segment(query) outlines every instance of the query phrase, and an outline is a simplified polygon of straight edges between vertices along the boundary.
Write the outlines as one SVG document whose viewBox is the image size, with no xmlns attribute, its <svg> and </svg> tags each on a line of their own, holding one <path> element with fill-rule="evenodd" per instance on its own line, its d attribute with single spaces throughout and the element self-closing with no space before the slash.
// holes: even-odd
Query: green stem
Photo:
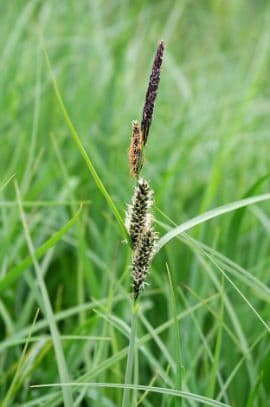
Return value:
<svg viewBox="0 0 270 407">
<path fill-rule="evenodd" d="M 132 313 L 132 317 L 130 334 L 129 345 L 127 361 L 125 376 L 125 380 L 124 384 L 126 385 L 131 384 L 132 369 L 133 365 L 135 349 L 136 331 L 137 322 L 137 318 L 139 306 L 139 304 L 135 302 L 133 308 Z M 124 387 L 122 403 L 122 407 L 129 407 L 129 390 L 131 389 L 125 388 Z"/>
<path fill-rule="evenodd" d="M 176 360 L 176 380 L 175 384 L 176 388 L 182 389 L 182 383 L 183 379 L 182 375 L 183 371 L 183 360 L 181 346 L 180 329 L 179 324 L 180 324 L 177 319 L 177 310 L 175 294 L 174 289 L 174 283 L 167 263 L 166 266 L 168 275 L 170 288 L 171 292 L 171 303 L 173 312 L 174 322 L 174 344 Z M 182 400 L 175 397 L 174 402 L 174 406 L 182 407 Z"/>
<path fill-rule="evenodd" d="M 219 364 L 221 352 L 222 340 L 223 331 L 224 315 L 224 276 L 222 273 L 222 278 L 221 282 L 220 291 L 221 297 L 220 312 L 217 323 L 218 323 L 218 329 L 216 342 L 215 347 L 214 361 L 212 365 L 212 371 L 210 376 L 209 393 L 209 397 L 214 397 L 216 384 L 216 379 L 218 375 L 219 371 Z"/>
</svg>

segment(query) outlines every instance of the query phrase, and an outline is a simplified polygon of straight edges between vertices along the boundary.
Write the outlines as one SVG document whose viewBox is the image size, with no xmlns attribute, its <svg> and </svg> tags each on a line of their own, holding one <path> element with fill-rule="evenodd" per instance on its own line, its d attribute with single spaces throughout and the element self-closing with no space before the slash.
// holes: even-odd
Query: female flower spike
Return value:
<svg viewBox="0 0 270 407">
<path fill-rule="evenodd" d="M 132 203 L 128 208 L 126 224 L 131 240 L 133 250 L 132 259 L 132 273 L 131 273 L 134 296 L 135 301 L 144 287 L 146 277 L 149 271 L 150 265 L 154 253 L 156 238 L 156 234 L 153 229 L 152 224 L 152 215 L 151 213 L 153 200 L 152 199 L 153 193 L 147 181 L 143 179 L 140 179 L 135 187 Z"/>
<path fill-rule="evenodd" d="M 152 228 L 148 228 L 143 234 L 140 238 L 139 244 L 135 251 L 133 258 L 132 265 L 132 282 L 135 300 L 137 299 L 140 293 L 143 289 L 145 284 L 145 280 L 149 271 L 151 259 L 152 259 L 154 251 L 156 239 L 156 234 Z"/>
<path fill-rule="evenodd" d="M 135 187 L 134 194 L 132 200 L 132 204 L 128 206 L 126 218 L 126 226 L 128 230 L 130 236 L 133 249 L 137 247 L 138 242 L 144 230 L 150 225 L 151 221 L 151 217 L 152 197 L 153 194 L 147 181 L 141 178 Z"/>
</svg>

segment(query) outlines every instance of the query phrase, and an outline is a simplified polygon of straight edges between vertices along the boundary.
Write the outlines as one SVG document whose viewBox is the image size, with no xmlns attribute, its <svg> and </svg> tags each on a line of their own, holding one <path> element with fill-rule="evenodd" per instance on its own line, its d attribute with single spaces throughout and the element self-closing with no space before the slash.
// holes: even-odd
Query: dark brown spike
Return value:
<svg viewBox="0 0 270 407">
<path fill-rule="evenodd" d="M 164 47 L 164 43 L 165 42 L 161 41 L 158 46 L 153 64 L 145 99 L 141 124 L 142 141 L 144 146 L 146 144 L 151 123 L 153 114 L 154 106 L 160 80 L 160 74 L 163 57 Z"/>
</svg>

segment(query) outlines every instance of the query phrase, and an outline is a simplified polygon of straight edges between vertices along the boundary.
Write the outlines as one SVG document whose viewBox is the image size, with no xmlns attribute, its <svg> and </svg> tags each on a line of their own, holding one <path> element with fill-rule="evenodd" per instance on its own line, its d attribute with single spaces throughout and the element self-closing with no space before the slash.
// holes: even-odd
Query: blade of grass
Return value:
<svg viewBox="0 0 270 407">
<path fill-rule="evenodd" d="M 17 368 L 12 380 L 9 388 L 4 399 L 1 403 L 1 407 L 8 407 L 10 404 L 10 400 L 14 391 L 14 389 L 16 385 L 20 375 L 22 366 L 26 355 L 27 348 L 31 338 L 33 328 L 35 325 L 39 313 L 39 309 L 37 309 L 34 318 L 32 325 L 30 329 L 27 337 L 24 343 L 24 347 L 20 358 L 18 363 Z"/>
<path fill-rule="evenodd" d="M 149 392 L 150 391 L 145 391 L 137 402 L 137 406 L 139 406 L 146 398 Z M 155 373 L 151 380 L 149 384 L 150 387 L 152 387 L 158 376 L 158 374 L 156 371 Z"/>
<path fill-rule="evenodd" d="M 243 356 L 242 357 L 231 372 L 224 385 L 220 390 L 220 391 L 216 398 L 218 400 L 220 400 L 223 396 L 233 379 L 247 358 L 249 358 L 251 352 L 266 336 L 267 338 L 268 332 L 264 331 L 260 333 L 260 334 L 252 344 L 249 348 L 248 353 Z"/>
<path fill-rule="evenodd" d="M 81 212 L 83 206 L 81 205 L 79 209 L 73 217 L 60 229 L 56 233 L 37 249 L 35 251 L 34 255 L 37 260 L 41 258 L 49 249 L 56 245 L 61 238 L 70 230 L 77 220 Z M 31 255 L 24 259 L 21 263 L 11 269 L 5 276 L 5 277 L 0 280 L 0 293 L 15 282 L 20 276 L 33 262 Z"/>
<path fill-rule="evenodd" d="M 241 270 L 241 272 L 246 271 L 239 266 L 234 263 L 229 259 L 218 252 L 197 240 L 191 237 L 188 234 L 184 233 L 180 236 L 177 236 L 177 239 L 182 241 L 186 244 L 193 249 L 197 249 L 193 251 L 198 254 L 197 248 L 201 248 L 202 253 L 205 251 L 210 253 L 212 257 L 213 256 L 224 259 L 225 263 L 228 263 L 234 267 Z M 246 339 L 239 324 L 234 310 L 225 294 L 225 303 L 229 314 L 241 341 L 242 345 L 241 347 L 243 352 L 247 352 L 247 344 Z M 159 211 L 173 226 L 176 223 L 174 222 L 160 210 Z M 156 224 L 157 223 L 162 226 L 165 230 L 169 230 L 169 226 L 161 222 L 156 220 Z M 217 281 L 213 280 L 215 284 L 218 287 Z M 213 279 L 214 275 L 211 273 L 211 278 Z M 258 280 L 256 280 L 256 285 L 258 285 Z M 233 270 L 226 270 L 230 272 Z M 252 277 L 254 284 L 254 277 Z M 224 264 L 221 265 L 224 267 Z"/>
<path fill-rule="evenodd" d="M 235 212 L 232 217 L 229 227 L 227 237 L 228 244 L 227 252 L 230 253 L 234 253 L 238 238 L 241 225 L 247 208 L 243 207 L 235 211 Z M 256 181 L 248 190 L 243 196 L 243 199 L 251 196 L 255 194 L 255 193 L 264 182 L 269 179 L 270 175 L 270 173 L 267 173 L 256 180 Z"/>
<path fill-rule="evenodd" d="M 94 272 L 92 264 L 87 257 L 87 245 L 85 237 L 85 223 L 87 223 L 80 219 L 79 220 L 76 225 L 75 231 L 75 235 L 77 242 L 78 240 L 77 253 L 78 270 L 77 277 L 77 289 L 78 303 L 83 303 L 85 296 L 85 281 L 86 277 L 83 270 L 88 270 L 87 277 L 91 283 L 91 292 L 94 297 L 98 296 L 98 287 L 99 285 L 97 281 L 96 275 Z M 59 166 L 62 173 L 64 177 L 65 182 L 67 186 L 68 192 L 69 197 L 75 202 L 76 198 L 74 191 L 70 186 L 70 175 L 60 148 L 59 147 L 54 133 L 51 133 L 50 136 L 54 149 Z M 81 322 L 86 318 L 83 312 L 79 317 Z M 74 206 L 71 206 L 73 216 L 75 214 L 76 210 Z"/>
<path fill-rule="evenodd" d="M 73 200 L 62 200 L 56 201 L 52 200 L 48 201 L 44 200 L 45 201 L 23 201 L 22 204 L 23 207 L 40 207 L 61 206 L 71 206 L 75 205 L 77 206 L 81 204 L 84 205 L 90 205 L 92 201 L 88 200 L 85 200 L 81 201 L 77 200 L 71 201 Z M 6 207 L 10 208 L 17 207 L 18 205 L 16 201 L 0 201 L 0 207 Z"/>
<path fill-rule="evenodd" d="M 168 264 L 166 262 L 166 267 L 168 276 L 170 289 L 171 293 L 170 298 L 173 312 L 174 324 L 174 346 L 176 358 L 176 372 L 175 387 L 181 389 L 182 387 L 182 374 L 184 370 L 182 354 L 181 347 L 180 332 L 179 321 L 177 321 L 177 310 L 175 294 L 174 290 L 174 286 Z M 175 406 L 179 406 L 181 407 L 181 400 L 176 399 L 175 402 Z"/>
<path fill-rule="evenodd" d="M 169 387 L 174 386 L 169 376 L 167 375 L 162 366 L 162 363 L 154 357 L 150 351 L 144 345 L 138 346 L 138 337 L 135 344 L 134 354 L 139 351 L 141 352 L 143 356 L 155 370 L 159 372 L 159 376 L 163 381 L 165 385 L 166 383 Z M 120 332 L 128 338 L 130 338 L 131 328 L 126 325 L 124 321 L 114 316 L 109 316 L 100 312 L 96 310 L 95 311 L 97 314 L 106 320 Z M 152 338 L 158 337 L 153 329 L 151 332 Z M 160 341 L 156 342 L 159 346 Z M 162 352 L 162 347 L 160 349 Z"/>
<path fill-rule="evenodd" d="M 7 179 L 2 182 L 0 186 L 0 192 L 5 189 L 6 186 L 10 183 L 13 178 L 14 178 L 15 174 L 12 175 Z"/>
<path fill-rule="evenodd" d="M 266 329 L 270 334 L 270 327 L 267 323 L 261 316 L 255 308 L 250 302 L 247 298 L 237 286 L 227 275 L 223 269 L 218 265 L 210 255 L 206 254 L 205 254 L 208 259 L 213 263 L 222 274 L 225 278 L 232 286 L 235 290 L 240 296 L 248 306 L 253 312 L 258 319 Z"/>
<path fill-rule="evenodd" d="M 22 205 L 21 201 L 21 196 L 19 188 L 15 179 L 15 185 L 16 195 L 18 202 L 19 210 L 25 236 L 34 267 L 44 306 L 45 311 L 52 337 L 56 359 L 61 383 L 65 383 L 69 381 L 69 376 L 67 366 L 65 359 L 62 345 L 56 322 L 54 316 L 48 293 L 39 264 L 35 255 L 35 251 L 29 231 L 24 211 Z M 63 400 L 65 407 L 73 407 L 73 400 L 72 393 L 68 387 L 62 387 Z"/>
<path fill-rule="evenodd" d="M 110 337 L 95 336 L 79 335 L 61 335 L 60 337 L 63 342 L 65 340 L 70 341 L 68 340 L 77 341 L 111 341 Z M 39 336 L 32 336 L 28 341 L 28 343 L 31 343 L 38 342 L 42 340 L 48 341 L 52 340 L 50 335 L 41 335 Z M 27 338 L 23 338 L 21 339 L 20 339 L 9 342 L 9 347 L 20 345 L 25 343 Z"/>
<path fill-rule="evenodd" d="M 109 358 L 103 361 L 100 365 L 88 372 L 83 375 L 76 380 L 80 383 L 85 383 L 92 378 L 97 376 L 103 371 L 110 368 L 117 362 L 125 357 L 128 353 L 128 346 L 120 351 Z M 218 297 L 218 293 L 204 299 L 195 305 L 194 305 L 182 312 L 177 315 L 177 320 L 181 320 L 202 307 L 209 302 L 214 300 Z M 155 329 L 156 334 L 159 334 L 174 324 L 174 319 L 165 322 L 161 325 Z M 136 346 L 140 346 L 146 343 L 152 339 L 152 335 L 150 333 L 145 335 L 137 340 Z M 54 402 L 60 400 L 59 394 L 55 394 Z M 51 407 L 51 404 L 45 406 Z"/>
<path fill-rule="evenodd" d="M 137 319 L 139 304 L 135 303 L 132 310 L 132 317 L 130 335 L 127 360 L 125 376 L 125 382 L 123 382 L 127 385 L 131 383 L 132 374 L 132 370 L 134 358 L 135 347 L 136 333 Z M 128 387 L 124 387 L 122 403 L 122 407 L 127 407 L 130 405 L 129 402 L 129 389 Z"/>
<path fill-rule="evenodd" d="M 191 400 L 211 406 L 216 407 L 231 407 L 230 405 L 211 399 L 207 397 L 192 393 L 178 390 L 158 387 L 154 387 L 141 385 L 136 385 L 116 383 L 79 383 L 73 382 L 75 383 L 67 383 L 63 386 L 68 387 L 73 387 L 86 386 L 95 388 L 114 388 L 134 390 L 136 389 L 151 392 L 168 395 L 169 396 L 174 396 L 183 398 L 187 400 Z M 55 384 L 32 385 L 31 388 L 39 388 L 58 387 L 62 384 L 57 384 L 53 383 Z"/>
<path fill-rule="evenodd" d="M 140 312 L 139 315 L 140 320 L 147 330 L 152 337 L 152 339 L 157 345 L 158 346 L 161 353 L 166 360 L 168 365 L 169 365 L 171 370 L 175 373 L 176 373 L 176 366 L 175 362 L 173 358 L 169 352 L 166 346 L 160 338 L 156 333 L 155 330 L 146 318 L 142 312 Z"/>
<path fill-rule="evenodd" d="M 36 75 L 35 81 L 36 81 L 35 85 L 34 96 L 34 105 L 33 120 L 32 125 L 31 138 L 29 141 L 29 151 L 27 159 L 26 158 L 27 163 L 23 178 L 21 184 L 22 191 L 27 191 L 28 188 L 31 182 L 31 179 L 34 173 L 33 169 L 35 160 L 35 152 L 37 141 L 38 129 L 40 117 L 41 88 L 41 64 L 40 51 L 37 47 L 36 52 L 36 70 L 35 77 Z"/>
<path fill-rule="evenodd" d="M 205 269 L 206 269 L 211 279 L 216 287 L 219 288 L 219 284 L 215 274 L 213 274 L 207 263 L 203 259 L 198 248 L 202 245 L 199 241 L 192 238 L 187 234 L 183 233 L 181 236 L 177 236 L 177 240 L 178 239 L 182 241 L 189 246 L 198 257 L 201 263 L 203 261 Z M 234 309 L 228 297 L 226 295 L 224 300 L 227 310 L 227 311 L 230 316 L 231 320 L 240 340 L 241 344 L 241 351 L 245 353 L 248 348 L 246 338 L 241 327 Z M 156 222 L 159 224 L 167 230 L 168 230 L 168 226 L 160 222 Z"/>
<path fill-rule="evenodd" d="M 222 339 L 223 330 L 224 314 L 224 277 L 222 274 L 222 279 L 220 289 L 220 300 L 221 298 L 220 311 L 217 323 L 218 323 L 218 327 L 216 343 L 215 347 L 214 360 L 212 366 L 210 377 L 209 388 L 209 392 L 208 394 L 210 398 L 214 398 L 216 383 L 216 378 L 218 377 L 219 371 L 219 363 L 221 351 Z"/>
<path fill-rule="evenodd" d="M 263 379 L 263 372 L 261 371 L 258 376 L 257 380 L 253 389 L 251 389 L 247 402 L 246 406 L 249 407 L 254 407 L 255 404 L 256 406 L 258 399 L 259 401 L 258 395 Z"/>
<path fill-rule="evenodd" d="M 14 25 L 12 26 L 11 33 L 6 43 L 1 55 L 0 66 L 0 70 L 2 70 L 6 62 L 14 48 L 23 31 L 23 30 L 28 23 L 31 18 L 36 7 L 39 2 L 38 0 L 34 0 L 27 2 L 18 17 Z"/>
<path fill-rule="evenodd" d="M 51 63 L 49 57 L 43 38 L 41 34 L 41 44 L 45 57 L 52 83 L 56 98 L 66 123 L 69 129 L 73 139 L 76 144 L 78 149 L 88 168 L 90 173 L 92 176 L 96 185 L 107 202 L 113 213 L 118 223 L 123 237 L 129 241 L 129 236 L 126 229 L 124 222 L 116 206 L 111 197 L 107 191 L 96 170 L 82 143 L 75 127 L 69 116 L 59 89 L 57 81 L 52 69 Z"/>
<path fill-rule="evenodd" d="M 201 321 L 192 313 L 191 317 L 201 340 L 204 350 L 207 354 L 210 361 L 210 363 L 214 364 L 214 357 L 208 339 L 204 333 L 201 327 Z M 237 339 L 234 336 L 229 327 L 228 327 L 223 318 L 223 328 L 233 341 L 237 343 Z M 188 306 L 188 302 L 181 288 L 178 286 L 178 291 L 182 299 L 184 306 Z M 217 373 L 217 377 L 220 387 L 224 387 L 224 382 L 221 374 L 218 368 Z M 194 297 L 198 300 L 200 297 L 189 287 L 185 285 L 186 290 Z M 210 306 L 206 305 L 206 308 L 217 320 L 219 316 L 214 310 L 212 310 Z M 224 400 L 227 404 L 229 402 L 226 392 L 224 395 Z M 188 369 L 191 370 L 192 368 Z"/>
<path fill-rule="evenodd" d="M 186 244 L 190 245 L 190 242 L 192 242 L 197 246 L 201 247 L 205 251 L 212 255 L 220 263 L 221 263 L 223 268 L 231 274 L 233 274 L 247 285 L 256 290 L 265 301 L 270 301 L 270 289 L 261 281 L 252 274 L 226 256 L 209 246 L 197 240 L 190 236 L 185 233 L 182 233 L 181 236 L 176 237 Z M 157 220 L 154 221 L 166 230 L 170 230 L 170 227 L 164 223 Z M 158 210 L 173 226 L 177 225 L 160 210 Z M 257 215 L 258 208 L 254 207 L 253 206 L 252 211 Z M 270 228 L 266 231 L 269 232 Z"/>
<path fill-rule="evenodd" d="M 201 242 L 197 241 L 190 237 L 189 238 L 190 241 L 196 242 L 195 244 L 201 247 L 205 251 L 216 259 L 222 266 L 225 270 L 231 274 L 235 275 L 238 279 L 242 281 L 251 288 L 252 288 L 254 292 L 258 292 L 261 298 L 268 302 L 270 301 L 270 289 L 261 281 L 252 274 L 239 265 L 234 262 L 230 259 L 214 249 Z M 184 235 L 184 239 L 182 240 L 186 240 Z"/>
<path fill-rule="evenodd" d="M 231 285 L 244 301 L 253 312 L 258 319 L 270 334 L 270 327 L 268 324 L 261 316 L 255 308 L 250 302 L 247 298 L 237 286 L 230 278 L 225 272 L 221 266 L 214 260 L 214 258 L 205 251 L 198 245 L 197 247 L 200 252 L 214 265 L 221 272 L 224 277 Z"/>
<path fill-rule="evenodd" d="M 97 307 L 104 303 L 106 303 L 107 299 L 101 299 L 101 300 L 88 303 L 65 310 L 55 314 L 55 321 L 62 321 L 75 315 L 76 315 L 82 311 L 89 311 L 95 307 Z M 28 334 L 29 327 L 27 327 L 17 332 L 10 337 L 0 342 L 0 354 L 4 352 L 4 350 L 13 345 L 14 342 L 23 338 Z M 48 321 L 45 319 L 37 322 L 34 328 L 32 333 L 35 333 L 41 330 L 48 328 Z M 115 304 L 123 298 L 117 297 L 115 299 Z"/>
<path fill-rule="evenodd" d="M 9 311 L 6 305 L 0 300 L 0 316 L 3 324 L 4 321 L 4 323 L 7 334 L 8 334 L 14 331 L 14 323 L 12 319 Z"/>
<path fill-rule="evenodd" d="M 230 203 L 208 211 L 201 215 L 195 217 L 172 229 L 167 233 L 158 241 L 157 246 L 156 253 L 158 253 L 162 247 L 166 245 L 167 243 L 178 235 L 202 223 L 214 218 L 230 212 L 240 208 L 270 199 L 270 193 L 266 194 L 260 195 L 254 197 L 248 198 Z"/>
<path fill-rule="evenodd" d="M 231 279 L 230 279 L 221 266 L 217 263 L 213 257 L 206 252 L 193 242 L 194 246 L 195 245 L 194 249 L 195 254 L 197 251 L 197 256 L 202 257 L 201 261 L 205 257 L 221 272 L 224 277 L 241 297 L 246 303 L 256 316 L 258 319 L 264 326 L 267 329 L 268 335 L 270 331 L 270 327 L 257 311 L 247 298 Z M 244 355 L 248 353 L 248 347 L 247 340 L 242 329 L 241 323 L 238 318 L 234 308 L 231 303 L 227 295 L 224 292 L 224 303 L 226 307 L 228 313 L 235 328 L 242 345 L 241 345 Z M 217 283 L 216 278 L 212 273 L 209 274 L 215 285 L 219 290 L 219 286 Z M 250 376 L 252 377 L 253 366 L 246 365 Z"/>
</svg>

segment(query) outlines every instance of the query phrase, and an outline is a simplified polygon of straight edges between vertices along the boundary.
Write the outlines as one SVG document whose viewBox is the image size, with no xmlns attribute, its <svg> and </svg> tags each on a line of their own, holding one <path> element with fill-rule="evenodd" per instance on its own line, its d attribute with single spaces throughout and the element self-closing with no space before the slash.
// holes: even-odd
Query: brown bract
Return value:
<svg viewBox="0 0 270 407">
<path fill-rule="evenodd" d="M 142 166 L 142 137 L 138 121 L 133 121 L 132 125 L 133 129 L 131 138 L 131 142 L 129 150 L 129 158 L 130 174 L 136 177 L 138 177 L 140 170 Z"/>
</svg>

